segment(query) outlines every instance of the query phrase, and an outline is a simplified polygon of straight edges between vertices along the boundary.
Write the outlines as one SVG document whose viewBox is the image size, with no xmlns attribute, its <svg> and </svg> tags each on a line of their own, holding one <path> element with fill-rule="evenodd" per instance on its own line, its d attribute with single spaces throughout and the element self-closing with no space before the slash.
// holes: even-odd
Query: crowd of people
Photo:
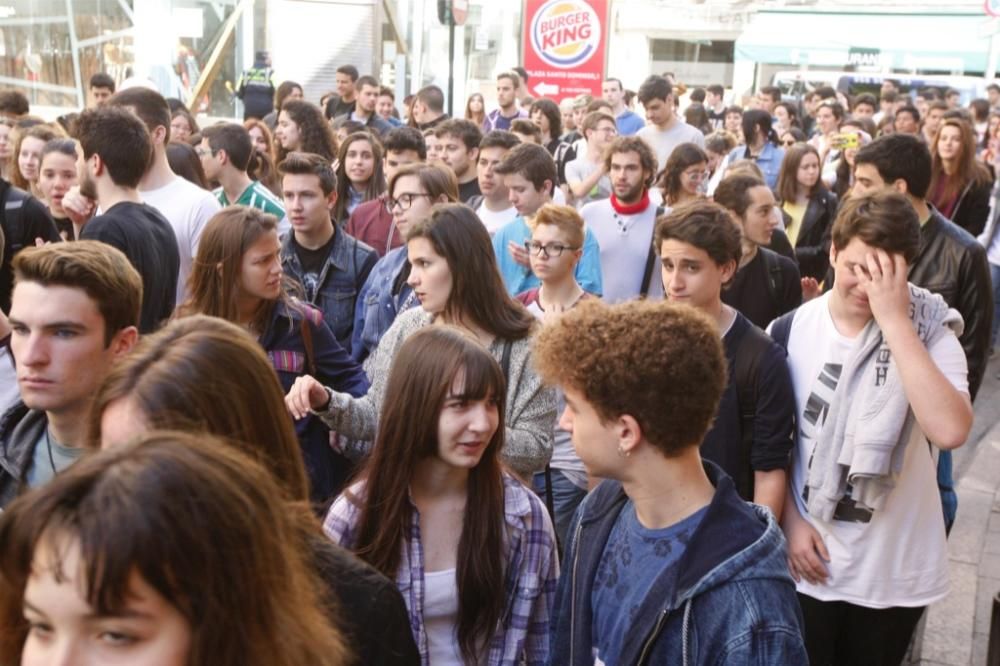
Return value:
<svg viewBox="0 0 1000 666">
<path fill-rule="evenodd" d="M 878 98 L 821 88 L 794 102 L 767 86 L 744 107 L 726 105 L 722 85 L 687 91 L 670 76 L 650 76 L 634 93 L 608 77 L 599 98 L 531 99 L 520 68 L 498 74 L 494 104 L 477 92 L 458 119 L 444 113 L 444 92 L 431 84 L 397 105 L 392 90 L 347 64 L 336 71 L 336 90 L 314 104 L 295 81 L 272 85 L 266 53 L 240 84 L 247 119 L 203 125 L 179 102 L 141 85 L 119 90 L 106 74 L 90 79 L 90 108 L 45 123 L 16 90 L 0 91 L 0 334 L 6 339 L 0 355 L 0 664 L 715 664 L 900 664 L 924 609 L 947 594 L 946 537 L 957 511 L 949 454 L 970 435 L 974 400 L 995 342 L 1000 291 L 1000 248 L 994 188 L 1000 155 L 1000 87 L 961 110 L 950 91 L 903 92 L 889 80 Z"/>
</svg>

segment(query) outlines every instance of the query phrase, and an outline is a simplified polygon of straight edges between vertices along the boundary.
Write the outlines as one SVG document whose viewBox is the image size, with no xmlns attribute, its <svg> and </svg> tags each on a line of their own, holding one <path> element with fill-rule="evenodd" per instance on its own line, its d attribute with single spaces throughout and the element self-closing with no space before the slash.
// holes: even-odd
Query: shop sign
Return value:
<svg viewBox="0 0 1000 666">
<path fill-rule="evenodd" d="M 533 95 L 539 97 L 545 96 L 557 100 L 585 93 L 599 97 L 604 76 L 608 26 L 608 0 L 525 0 L 523 16 L 523 65 L 529 75 L 528 87 Z"/>
</svg>

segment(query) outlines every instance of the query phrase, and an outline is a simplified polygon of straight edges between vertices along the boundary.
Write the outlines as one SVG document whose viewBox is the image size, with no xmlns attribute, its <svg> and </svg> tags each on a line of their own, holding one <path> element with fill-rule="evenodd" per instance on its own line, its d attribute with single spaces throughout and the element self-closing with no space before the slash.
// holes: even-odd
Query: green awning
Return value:
<svg viewBox="0 0 1000 666">
<path fill-rule="evenodd" d="M 843 69 L 851 65 L 875 67 L 880 70 L 937 70 L 961 72 L 983 72 L 986 68 L 992 31 L 997 22 L 983 13 L 849 13 L 786 10 L 757 12 L 735 44 L 735 59 L 763 63 Z"/>
</svg>

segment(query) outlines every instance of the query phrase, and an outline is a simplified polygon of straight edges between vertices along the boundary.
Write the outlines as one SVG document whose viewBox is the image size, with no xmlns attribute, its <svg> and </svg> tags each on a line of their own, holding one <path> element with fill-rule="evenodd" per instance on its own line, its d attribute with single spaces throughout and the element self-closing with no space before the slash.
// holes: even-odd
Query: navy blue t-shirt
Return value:
<svg viewBox="0 0 1000 666">
<path fill-rule="evenodd" d="M 655 583 L 667 575 L 672 582 L 676 577 L 676 566 L 707 510 L 707 506 L 674 525 L 659 529 L 647 529 L 639 522 L 633 501 L 629 500 L 622 508 L 606 543 L 595 577 L 591 597 L 595 664 L 617 664 L 622 647 L 634 622 L 635 614 L 642 605 Z M 666 594 L 662 600 L 665 604 L 672 594 Z"/>
<path fill-rule="evenodd" d="M 755 397 L 752 445 L 746 456 L 742 445 L 741 408 L 735 374 L 737 354 L 741 343 L 753 324 L 737 311 L 734 322 L 722 339 L 728 368 L 728 381 L 720 401 L 716 416 L 700 447 L 701 457 L 720 466 L 735 482 L 744 499 L 752 501 L 753 472 L 787 469 L 793 444 L 795 397 L 784 349 L 775 342 L 759 359 Z M 740 479 L 748 479 L 750 487 L 741 490 Z"/>
</svg>

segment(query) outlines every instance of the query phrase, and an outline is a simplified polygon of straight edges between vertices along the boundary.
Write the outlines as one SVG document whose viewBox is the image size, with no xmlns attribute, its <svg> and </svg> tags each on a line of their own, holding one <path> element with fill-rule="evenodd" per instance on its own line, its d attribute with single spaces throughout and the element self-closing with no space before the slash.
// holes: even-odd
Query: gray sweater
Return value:
<svg viewBox="0 0 1000 666">
<path fill-rule="evenodd" d="M 531 363 L 531 338 L 512 341 L 505 418 L 506 427 L 504 448 L 501 453 L 505 463 L 518 474 L 529 475 L 544 468 L 551 456 L 556 415 L 555 390 L 544 386 Z M 393 358 L 405 340 L 417 330 L 432 324 L 433 316 L 418 307 L 399 315 L 380 341 L 377 348 L 365 363 L 365 369 L 371 381 L 369 392 L 360 398 L 334 391 L 328 409 L 318 415 L 332 430 L 347 437 L 365 441 L 364 448 L 368 450 L 375 435 L 382 402 Z M 494 340 L 487 349 L 499 362 L 503 353 L 503 340 Z"/>
</svg>

